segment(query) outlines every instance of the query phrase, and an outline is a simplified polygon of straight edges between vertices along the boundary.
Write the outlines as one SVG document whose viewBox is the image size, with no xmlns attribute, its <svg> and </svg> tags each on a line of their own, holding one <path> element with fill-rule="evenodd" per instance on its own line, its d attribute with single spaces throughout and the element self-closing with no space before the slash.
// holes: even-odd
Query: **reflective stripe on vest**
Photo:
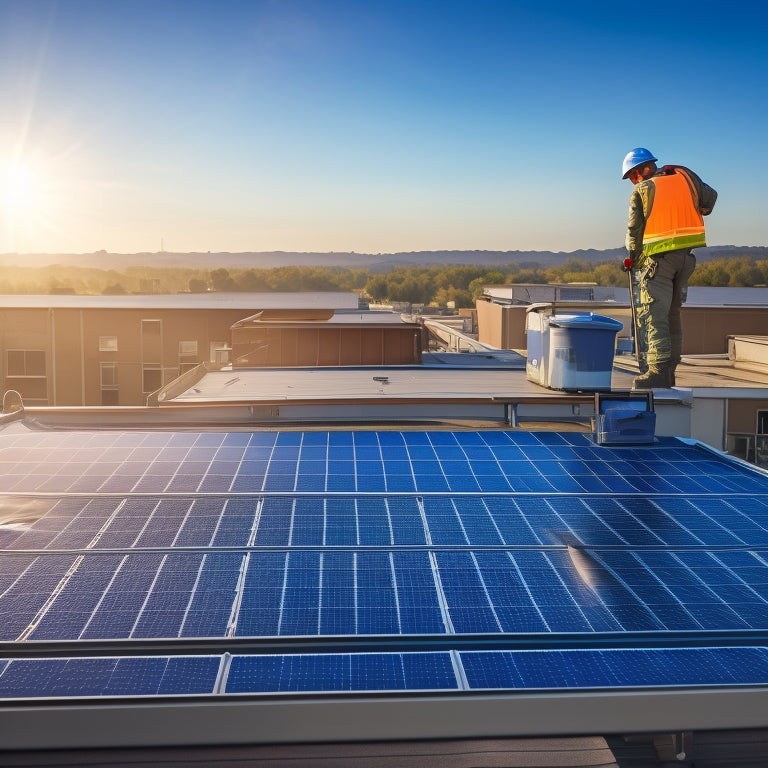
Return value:
<svg viewBox="0 0 768 768">
<path fill-rule="evenodd" d="M 652 178 L 655 188 L 651 211 L 646 222 L 643 239 L 643 256 L 650 256 L 673 250 L 706 246 L 705 229 L 702 216 L 695 206 L 691 185 L 682 172 L 678 171 L 672 174 Z"/>
</svg>

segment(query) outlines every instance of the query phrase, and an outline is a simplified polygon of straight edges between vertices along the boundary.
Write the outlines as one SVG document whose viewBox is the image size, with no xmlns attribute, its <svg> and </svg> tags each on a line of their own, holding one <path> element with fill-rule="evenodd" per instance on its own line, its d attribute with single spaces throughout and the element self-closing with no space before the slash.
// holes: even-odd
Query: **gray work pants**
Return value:
<svg viewBox="0 0 768 768">
<path fill-rule="evenodd" d="M 682 330 L 680 309 L 687 296 L 688 281 L 695 268 L 696 262 L 694 254 L 689 248 L 668 252 L 649 258 L 643 269 L 635 273 L 635 294 L 638 343 L 642 368 L 649 366 L 657 367 L 669 363 L 674 367 L 680 362 L 682 346 Z"/>
</svg>

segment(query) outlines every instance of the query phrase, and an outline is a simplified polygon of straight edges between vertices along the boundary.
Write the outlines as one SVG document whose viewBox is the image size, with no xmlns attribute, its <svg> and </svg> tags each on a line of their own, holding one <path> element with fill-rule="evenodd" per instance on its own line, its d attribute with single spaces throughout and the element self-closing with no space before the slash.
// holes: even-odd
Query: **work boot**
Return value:
<svg viewBox="0 0 768 768">
<path fill-rule="evenodd" d="M 632 389 L 641 389 L 668 388 L 671 386 L 670 375 L 670 363 L 668 361 L 655 365 L 649 365 L 647 372 L 642 375 L 635 378 L 632 385 Z"/>
</svg>

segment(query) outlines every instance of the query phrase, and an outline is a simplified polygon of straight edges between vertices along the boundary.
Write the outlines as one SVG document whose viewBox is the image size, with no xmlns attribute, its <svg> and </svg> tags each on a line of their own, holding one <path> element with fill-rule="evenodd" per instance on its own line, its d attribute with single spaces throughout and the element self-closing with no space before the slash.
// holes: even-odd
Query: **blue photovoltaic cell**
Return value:
<svg viewBox="0 0 768 768">
<path fill-rule="evenodd" d="M 375 497 L 359 498 L 356 502 L 359 520 L 358 529 L 359 544 L 363 546 L 389 546 L 395 543 L 394 538 L 395 529 L 392 524 L 392 518 L 389 513 L 389 507 L 385 498 Z M 399 537 L 403 526 L 397 524 L 396 529 Z M 398 516 L 397 521 L 401 520 L 402 516 Z"/>
<path fill-rule="evenodd" d="M 340 552 L 324 554 L 309 552 L 252 554 L 242 594 L 237 629 L 238 636 L 265 635 L 366 634 L 441 633 L 445 630 L 433 573 L 427 553 L 392 552 Z"/>
<path fill-rule="evenodd" d="M 55 600 L 40 617 L 30 637 L 35 640 L 46 640 L 79 637 L 81 633 L 96 609 L 104 592 L 109 586 L 122 559 L 121 555 L 85 558 L 75 570 L 67 575 L 58 586 Z"/>
<path fill-rule="evenodd" d="M 257 503 L 253 498 L 243 499 L 233 498 L 226 501 L 220 515 L 217 527 L 212 542 L 212 546 L 244 546 L 248 544 L 251 537 L 251 533 L 255 524 Z"/>
<path fill-rule="evenodd" d="M 216 533 L 224 502 L 222 498 L 195 498 L 188 506 L 188 510 L 173 544 L 178 547 L 206 547 L 210 545 Z"/>
<path fill-rule="evenodd" d="M 155 695 L 159 692 L 160 684 L 169 661 L 167 657 L 147 658 L 125 658 L 118 660 L 110 677 L 100 694 L 106 696 L 140 696 Z M 3 681 L 0 677 L 0 686 Z"/>
<path fill-rule="evenodd" d="M 172 554 L 164 556 L 151 589 L 142 605 L 141 611 L 137 615 L 130 637 L 141 638 L 166 638 L 180 636 L 194 592 L 195 594 L 204 555 L 200 554 Z"/>
<path fill-rule="evenodd" d="M 0 597 L 0 636 L 3 640 L 12 641 L 21 635 L 32 623 L 58 585 L 75 562 L 75 557 L 70 554 L 35 558 L 29 565 L 23 560 L 11 559 L 10 563 L 19 567 L 18 577 L 7 588 Z"/>
<path fill-rule="evenodd" d="M 250 555 L 238 615 L 237 634 L 241 636 L 274 636 L 279 634 L 280 616 L 285 579 L 285 571 L 287 554 L 283 552 L 257 552 Z"/>
<path fill-rule="evenodd" d="M 195 590 L 187 608 L 181 630 L 181 637 L 221 637 L 226 635 L 232 611 L 240 569 L 243 562 L 243 555 L 238 553 L 228 554 L 213 553 L 205 555 L 199 571 Z"/>
<path fill-rule="evenodd" d="M 114 512 L 120 501 L 119 499 L 91 499 L 74 498 L 60 500 L 45 517 L 19 536 L 9 548 L 16 549 L 74 549 L 85 548 L 91 543 Z"/>
<path fill-rule="evenodd" d="M 185 519 L 189 506 L 189 501 L 185 499 L 165 499 L 156 504 L 136 539 L 135 547 L 167 547 L 172 546 Z"/>
<path fill-rule="evenodd" d="M 216 657 L 194 657 L 177 656 L 169 658 L 158 687 L 158 695 L 189 694 L 206 694 L 213 690 L 220 666 L 220 659 Z"/>
<path fill-rule="evenodd" d="M 417 501 L 411 497 L 399 497 L 395 496 L 386 500 L 386 508 L 393 544 L 397 546 L 408 546 L 423 545 L 427 543 L 427 536 Z"/>
<path fill-rule="evenodd" d="M 257 656 L 235 656 L 231 663 L 226 686 L 226 693 L 278 692 L 361 691 L 441 690 L 458 688 L 449 653 L 418 654 L 369 653 L 364 654 L 352 654 Z"/>
<path fill-rule="evenodd" d="M 598 447 L 585 434 L 490 431 L 130 432 L 48 432 L 0 429 L 0 490 L 6 503 L 41 514 L 32 526 L 0 533 L 0 636 L 4 641 L 322 636 L 524 635 L 681 632 L 768 630 L 768 485 L 765 474 L 688 442 L 664 437 L 644 447 Z M 336 689 L 323 677 L 340 670 L 340 690 L 436 689 L 456 687 L 458 664 L 472 688 L 661 685 L 661 677 L 682 684 L 728 684 L 720 665 L 738 682 L 756 682 L 766 661 L 764 649 L 629 649 L 623 650 L 460 653 L 314 654 L 305 654 L 234 658 L 226 690 L 253 691 L 260 665 L 271 691 Z M 161 658 L 0 662 L 3 695 L 87 695 L 152 695 L 160 693 L 211 693 L 220 659 Z"/>
<path fill-rule="evenodd" d="M 87 622 L 78 636 L 89 639 L 120 639 L 132 636 L 137 617 L 143 610 L 149 594 L 155 585 L 158 570 L 162 566 L 163 558 L 161 554 L 142 556 L 126 556 L 118 565 L 114 574 Z"/>
<path fill-rule="evenodd" d="M 584 650 L 508 651 L 463 652 L 459 655 L 470 689 L 600 688 L 741 685 L 765 685 L 768 681 L 768 648 L 716 647 L 712 648 L 676 648 Z"/>
<path fill-rule="evenodd" d="M 213 693 L 220 665 L 220 658 L 213 656 L 189 657 L 173 657 L 118 658 L 34 659 L 12 660 L 0 673 L 0 698 L 74 697 L 209 694 Z"/>
<path fill-rule="evenodd" d="M 0 677 L 0 696 L 9 698 L 22 697 L 35 697 L 80 696 L 99 695 L 104 689 L 116 664 L 116 659 L 92 659 L 51 659 L 17 660 L 11 661 Z"/>
<path fill-rule="evenodd" d="M 466 686 L 470 690 L 509 690 L 701 687 L 745 685 L 765 685 L 768 680 L 768 649 L 761 647 L 667 648 L 486 651 L 460 651 L 453 662 L 448 652 L 320 654 L 234 655 L 231 659 L 223 692 L 228 694 L 251 693 L 344 692 L 361 691 L 452 691 Z M 21 659 L 0 666 L 0 698 L 213 694 L 221 666 L 221 656 L 182 657 L 47 659 Z M 461 667 L 462 677 L 457 675 L 457 665 Z"/>
<path fill-rule="evenodd" d="M 24 573 L 29 566 L 35 561 L 35 555 L 16 553 L 12 554 L 5 552 L 0 559 L 0 594 L 5 593 L 18 579 L 20 574 Z"/>
</svg>

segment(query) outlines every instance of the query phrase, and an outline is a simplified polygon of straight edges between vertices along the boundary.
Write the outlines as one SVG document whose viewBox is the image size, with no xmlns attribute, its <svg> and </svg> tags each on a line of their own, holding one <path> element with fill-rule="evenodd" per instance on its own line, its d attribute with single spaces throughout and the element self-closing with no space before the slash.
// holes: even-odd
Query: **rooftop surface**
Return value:
<svg viewBox="0 0 768 768">
<path fill-rule="evenodd" d="M 191 385 L 187 379 L 166 389 L 167 395 L 160 400 L 165 403 L 284 402 L 303 400 L 379 399 L 383 401 L 407 398 L 415 401 L 457 399 L 484 400 L 522 398 L 557 401 L 568 395 L 568 391 L 551 389 L 529 379 L 525 372 L 525 358 L 513 350 L 483 355 L 456 353 L 424 354 L 424 365 L 416 366 L 278 368 L 250 368 L 201 371 Z M 768 372 L 737 369 L 723 355 L 698 358 L 684 358 L 677 370 L 677 393 L 668 391 L 666 397 L 680 396 L 685 389 L 702 388 L 759 389 L 768 385 Z M 638 374 L 636 362 L 629 356 L 616 357 L 608 378 L 612 389 L 629 389 Z M 659 390 L 659 397 L 665 396 L 665 391 Z"/>
</svg>

